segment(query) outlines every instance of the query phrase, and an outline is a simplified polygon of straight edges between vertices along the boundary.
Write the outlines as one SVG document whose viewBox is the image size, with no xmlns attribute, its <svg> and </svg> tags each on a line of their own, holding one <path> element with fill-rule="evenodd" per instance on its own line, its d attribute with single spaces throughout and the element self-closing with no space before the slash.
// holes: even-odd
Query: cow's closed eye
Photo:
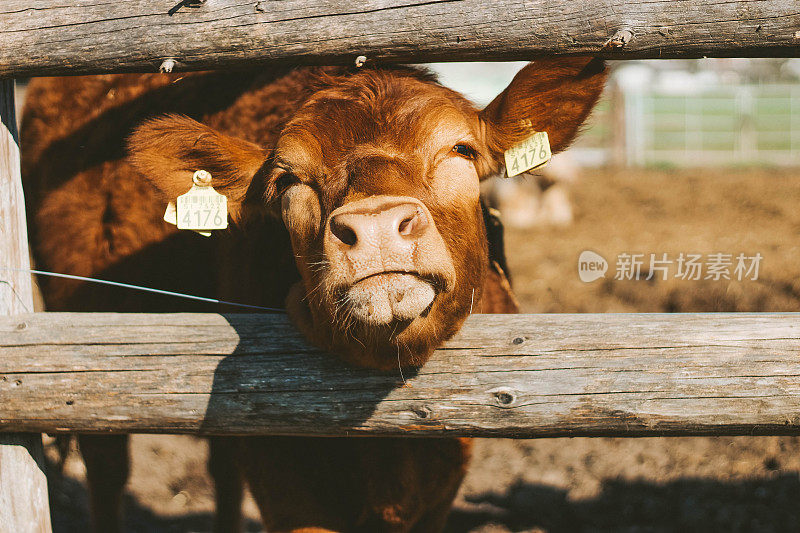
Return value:
<svg viewBox="0 0 800 533">
<path fill-rule="evenodd" d="M 321 229 L 321 207 L 317 194 L 311 186 L 301 183 L 294 177 L 294 182 L 288 184 L 287 188 L 282 191 L 281 200 L 281 210 L 284 223 L 291 237 L 297 253 L 305 253 L 305 249 L 316 237 Z"/>
<path fill-rule="evenodd" d="M 276 178 L 274 184 L 274 190 L 277 196 L 284 194 L 291 186 L 299 182 L 299 180 L 296 175 L 289 171 L 285 171 Z"/>
<path fill-rule="evenodd" d="M 461 156 L 471 160 L 475 158 L 477 154 L 476 150 L 469 146 L 465 144 L 457 144 L 452 148 L 452 152 L 453 152 Z"/>
</svg>

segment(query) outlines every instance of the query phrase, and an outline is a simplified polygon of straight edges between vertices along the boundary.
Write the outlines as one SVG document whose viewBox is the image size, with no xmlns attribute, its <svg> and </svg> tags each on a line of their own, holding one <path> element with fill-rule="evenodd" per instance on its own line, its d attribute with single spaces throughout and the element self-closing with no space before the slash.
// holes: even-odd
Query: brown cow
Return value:
<svg viewBox="0 0 800 533">
<path fill-rule="evenodd" d="M 438 345 L 455 333 L 470 312 L 513 312 L 517 311 L 479 203 L 479 180 L 497 171 L 505 149 L 536 131 L 548 131 L 554 152 L 569 144 L 601 93 L 605 78 L 601 61 L 572 58 L 536 61 L 521 71 L 507 89 L 482 112 L 421 70 L 403 67 L 365 68 L 312 68 L 187 75 L 124 75 L 34 80 L 23 117 L 23 170 L 36 260 L 41 268 L 70 274 L 101 277 L 263 306 L 284 307 L 308 339 L 353 364 L 387 370 L 422 365 Z M 217 531 L 238 529 L 243 481 L 247 480 L 269 531 L 439 531 L 466 469 L 469 441 L 453 439 L 250 438 L 212 439 L 211 471 L 217 487 Z M 118 530 L 120 498 L 127 473 L 127 437 L 82 435 L 79 442 L 86 462 L 94 528 L 105 533 Z M 169 298 L 68 281 L 41 280 L 47 308 L 54 311 L 152 311 L 209 310 Z M 228 197 L 232 227 L 207 239 L 190 232 L 179 232 L 161 220 L 166 202 L 187 191 L 198 168 L 212 172 L 214 188 Z"/>
</svg>

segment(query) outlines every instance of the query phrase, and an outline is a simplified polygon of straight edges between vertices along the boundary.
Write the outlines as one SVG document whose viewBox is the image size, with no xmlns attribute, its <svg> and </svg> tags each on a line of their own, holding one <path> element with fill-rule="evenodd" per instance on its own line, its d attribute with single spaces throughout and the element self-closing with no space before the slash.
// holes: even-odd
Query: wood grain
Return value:
<svg viewBox="0 0 800 533">
<path fill-rule="evenodd" d="M 0 77 L 133 71 L 156 72 L 164 59 L 174 59 L 176 70 L 246 67 L 262 62 L 352 64 L 362 53 L 371 61 L 428 62 L 432 61 L 521 60 L 551 54 L 596 54 L 611 58 L 658 58 L 734 56 L 800 56 L 800 40 L 795 33 L 800 26 L 800 8 L 796 2 L 761 0 L 647 0 L 581 0 L 371 0 L 350 4 L 332 0 L 210 0 L 190 2 L 175 0 L 127 0 L 121 3 L 104 0 L 4 0 L 0 5 Z"/>
<path fill-rule="evenodd" d="M 29 262 L 25 212 L 20 172 L 18 140 L 15 116 L 13 80 L 0 80 L 0 316 L 13 315 L 34 309 L 30 275 L 15 269 L 30 268 Z M 47 486 L 42 449 L 41 434 L 6 434 L 0 436 L 0 532 L 47 533 L 51 531 Z"/>
<path fill-rule="evenodd" d="M 456 338 L 446 343 L 422 369 L 399 372 L 381 373 L 346 367 L 332 356 L 309 346 L 282 315 L 150 314 L 76 314 L 42 313 L 0 320 L 0 431 L 168 432 L 214 434 L 501 436 L 507 437 L 800 434 L 800 314 L 678 314 L 472 315 Z"/>
<path fill-rule="evenodd" d="M 24 198 L 23 194 L 20 170 L 20 160 L 14 101 L 14 80 L 0 80 L 0 311 L 0 315 L 10 315 L 22 313 L 29 313 L 33 311 L 33 295 L 30 274 L 11 269 L 30 268 Z"/>
</svg>

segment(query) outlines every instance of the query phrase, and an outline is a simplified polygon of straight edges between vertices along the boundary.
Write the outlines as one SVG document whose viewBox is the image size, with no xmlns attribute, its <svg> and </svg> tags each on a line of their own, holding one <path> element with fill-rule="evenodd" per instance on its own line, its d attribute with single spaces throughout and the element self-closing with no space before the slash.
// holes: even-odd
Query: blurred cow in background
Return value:
<svg viewBox="0 0 800 533">
<path fill-rule="evenodd" d="M 526 173 L 509 178 L 499 175 L 482 183 L 482 194 L 487 204 L 500 212 L 500 217 L 505 226 L 517 229 L 528 229 L 541 226 L 569 226 L 573 221 L 573 206 L 568 192 L 579 180 L 581 168 L 568 152 L 554 155 L 547 165 L 530 173 Z"/>
</svg>

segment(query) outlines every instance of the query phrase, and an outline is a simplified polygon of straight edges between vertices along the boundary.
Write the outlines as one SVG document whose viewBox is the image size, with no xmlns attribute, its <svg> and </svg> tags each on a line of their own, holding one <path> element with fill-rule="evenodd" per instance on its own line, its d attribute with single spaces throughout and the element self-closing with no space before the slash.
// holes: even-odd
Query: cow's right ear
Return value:
<svg viewBox="0 0 800 533">
<path fill-rule="evenodd" d="M 496 160 L 502 160 L 503 153 L 535 132 L 544 132 L 548 134 L 553 153 L 564 150 L 574 138 L 600 96 L 604 86 L 607 74 L 602 60 L 588 57 L 561 57 L 535 60 L 521 70 L 506 89 L 500 94 L 480 113 L 487 144 Z"/>
<path fill-rule="evenodd" d="M 145 122 L 134 131 L 128 142 L 129 161 L 165 196 L 166 201 L 174 200 L 191 189 L 193 173 L 198 170 L 206 170 L 212 174 L 212 185 L 215 190 L 228 198 L 228 211 L 232 220 L 236 221 L 240 218 L 243 205 L 255 175 L 268 159 L 268 152 L 256 144 L 223 134 L 188 117 L 175 115 L 168 115 Z"/>
</svg>

